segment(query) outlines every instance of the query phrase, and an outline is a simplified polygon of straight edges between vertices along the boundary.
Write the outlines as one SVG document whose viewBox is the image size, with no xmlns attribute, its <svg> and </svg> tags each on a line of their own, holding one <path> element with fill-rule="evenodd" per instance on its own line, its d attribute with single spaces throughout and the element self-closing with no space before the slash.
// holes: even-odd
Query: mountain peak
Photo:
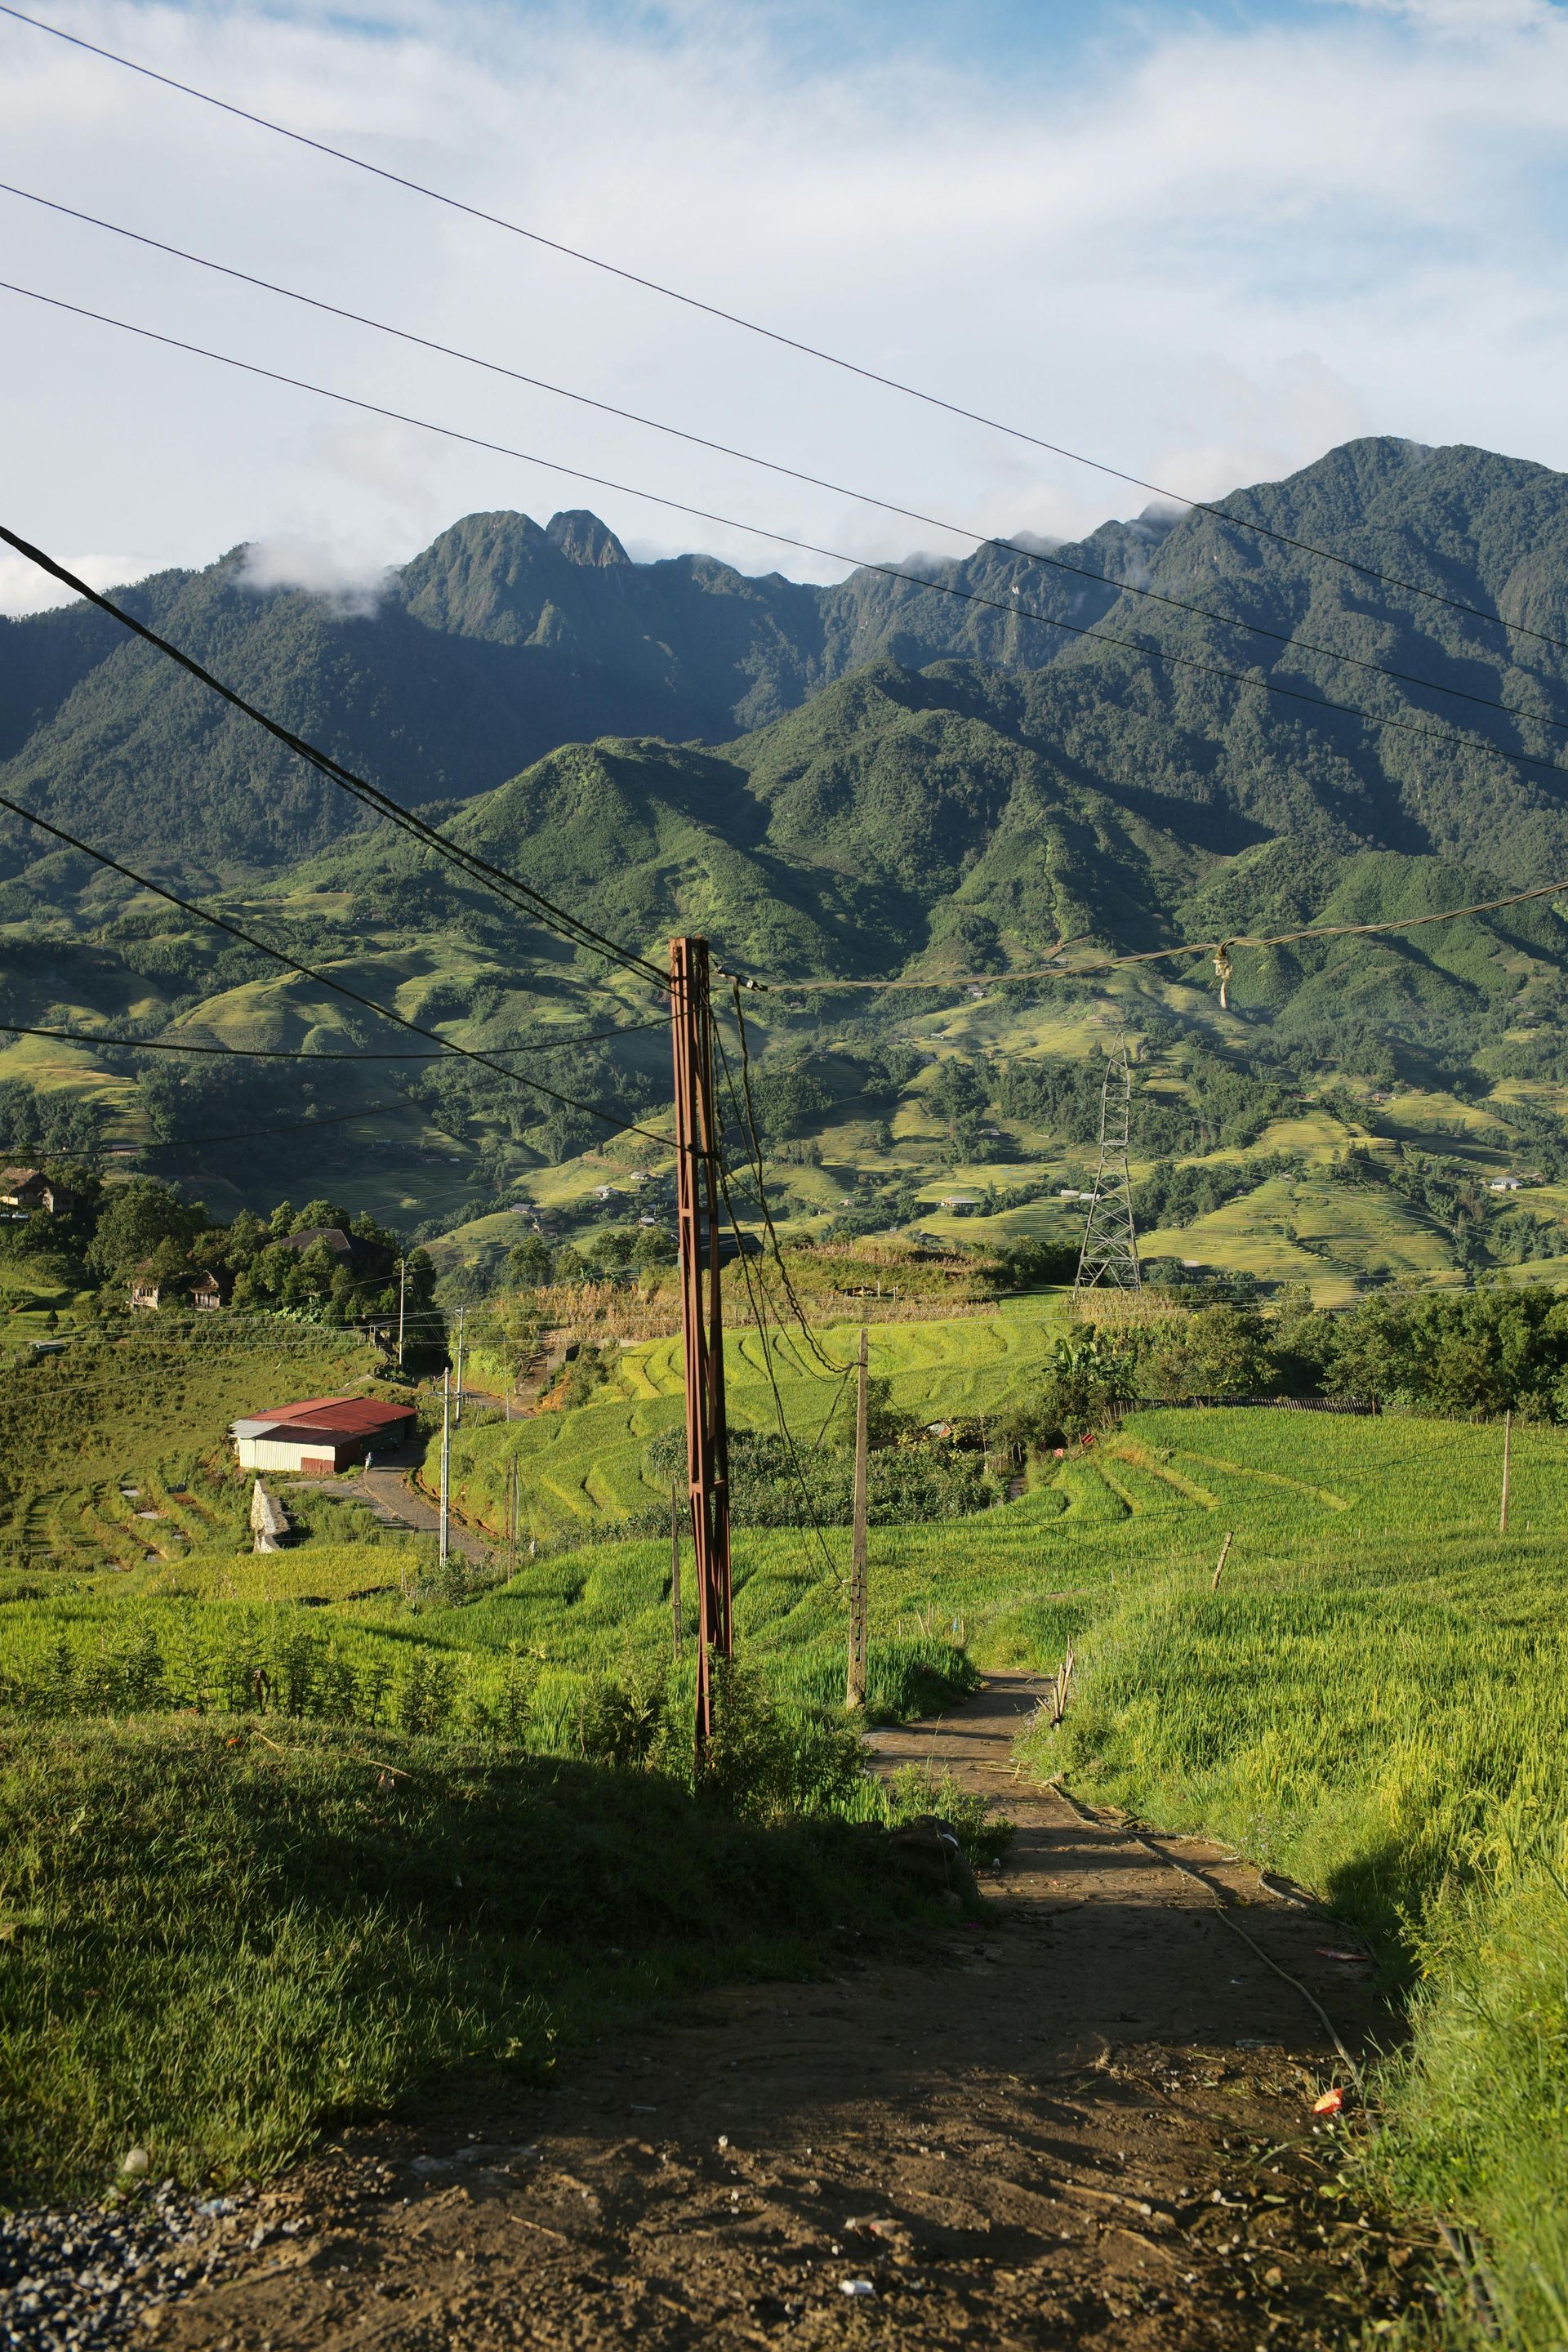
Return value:
<svg viewBox="0 0 1568 2352">
<path fill-rule="evenodd" d="M 626 564 L 631 562 L 618 539 L 602 520 L 586 509 L 558 511 L 546 526 L 545 536 L 569 562 L 584 566 L 598 568 Z"/>
</svg>

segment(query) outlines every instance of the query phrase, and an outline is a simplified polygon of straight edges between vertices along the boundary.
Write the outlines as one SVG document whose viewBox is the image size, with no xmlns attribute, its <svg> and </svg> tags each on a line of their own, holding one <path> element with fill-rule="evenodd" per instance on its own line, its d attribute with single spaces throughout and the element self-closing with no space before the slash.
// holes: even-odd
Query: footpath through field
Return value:
<svg viewBox="0 0 1568 2352">
<path fill-rule="evenodd" d="M 882 1768 L 914 1759 L 1002 1798 L 1019 1832 L 982 1918 L 883 1948 L 849 1944 L 823 1980 L 732 1987 L 612 2042 L 564 2053 L 552 2087 L 499 2094 L 480 2084 L 345 2140 L 235 2216 L 202 2284 L 156 2315 L 148 2339 L 183 2351 L 436 2352 L 436 2347 L 910 2345 L 1289 2347 L 1350 2342 L 1420 2291 L 1426 2253 L 1337 2189 L 1334 2132 L 1312 2120 L 1312 2097 L 1342 2067 L 1311 2006 L 1225 1924 L 1209 1887 L 1243 1907 L 1238 1920 L 1268 1955 L 1313 1990 L 1357 2056 L 1388 2023 L 1328 1921 L 1268 1894 L 1255 1872 L 1194 1840 L 1160 1841 L 1199 1874 L 1182 1875 L 1110 1821 L 1086 1818 L 1058 1791 L 1015 1781 L 1010 1741 L 1041 1686 L 1025 1675 L 993 1675 L 977 1698 L 937 1723 L 877 1737 Z"/>
<path fill-rule="evenodd" d="M 414 1472 L 423 1465 L 423 1450 L 407 1449 L 374 1457 L 372 1467 L 361 1469 L 353 1483 L 338 1479 L 290 1479 L 283 1493 L 310 1486 L 337 1496 L 353 1498 L 366 1503 L 383 1526 L 434 1536 L 439 1533 L 439 1508 L 418 1491 L 413 1482 Z M 453 1512 L 448 1512 L 449 1547 L 477 1566 L 489 1565 L 491 1549 Z"/>
</svg>

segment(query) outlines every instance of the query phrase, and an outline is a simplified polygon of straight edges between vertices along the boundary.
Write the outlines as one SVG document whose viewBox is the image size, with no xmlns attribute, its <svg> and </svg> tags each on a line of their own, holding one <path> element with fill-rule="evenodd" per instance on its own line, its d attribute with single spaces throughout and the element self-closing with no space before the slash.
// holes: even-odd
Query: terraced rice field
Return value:
<svg viewBox="0 0 1568 2352">
<path fill-rule="evenodd" d="M 553 1539 L 668 1502 L 668 1482 L 647 1473 L 646 1455 L 650 1441 L 682 1420 L 679 1339 L 663 1338 L 625 1348 L 605 1398 L 567 1412 L 543 1412 L 526 1422 L 466 1423 L 453 1444 L 453 1495 L 464 1516 L 497 1539 L 504 1532 L 508 1466 L 514 1457 L 521 1467 L 522 1536 Z M 1009 1398 L 1026 1393 L 1065 1328 L 1063 1304 L 1055 1296 L 1018 1299 L 994 1314 L 871 1326 L 868 1361 L 873 1379 L 888 1379 L 892 1406 L 927 1420 L 994 1412 Z M 764 1430 L 777 1427 L 769 1362 L 793 1429 L 810 1445 L 831 1412 L 844 1413 L 857 1326 L 847 1321 L 818 1327 L 827 1370 L 796 1339 L 739 1330 L 726 1334 L 727 1381 L 733 1425 Z"/>
</svg>

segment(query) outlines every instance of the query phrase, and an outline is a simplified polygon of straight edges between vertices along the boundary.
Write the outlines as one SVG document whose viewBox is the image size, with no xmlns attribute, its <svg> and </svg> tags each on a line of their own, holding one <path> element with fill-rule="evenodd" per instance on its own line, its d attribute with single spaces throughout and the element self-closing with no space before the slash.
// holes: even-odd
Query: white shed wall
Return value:
<svg viewBox="0 0 1568 2352">
<path fill-rule="evenodd" d="M 306 1444 L 272 1438 L 240 1436 L 236 1441 L 238 1464 L 241 1467 L 258 1470 L 300 1471 L 307 1456 L 313 1462 L 325 1459 L 330 1453 L 336 1463 L 337 1450 L 318 1440 Z"/>
</svg>

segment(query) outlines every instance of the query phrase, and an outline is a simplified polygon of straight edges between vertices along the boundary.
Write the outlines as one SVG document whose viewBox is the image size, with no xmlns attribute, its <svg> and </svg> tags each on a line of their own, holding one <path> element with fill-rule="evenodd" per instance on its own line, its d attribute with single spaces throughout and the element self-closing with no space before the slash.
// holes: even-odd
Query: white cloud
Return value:
<svg viewBox="0 0 1568 2352">
<path fill-rule="evenodd" d="M 326 599 L 344 613 L 365 617 L 374 612 L 386 586 L 391 568 L 364 548 L 333 542 L 330 539 L 287 532 L 247 545 L 239 573 L 240 584 L 258 593 L 279 588 L 297 589 Z"/>
<path fill-rule="evenodd" d="M 75 602 L 75 595 L 27 559 L 6 549 L 0 549 L 0 614 L 16 616 Z M 136 581 L 158 566 L 154 558 L 142 553 L 110 555 L 48 550 L 64 567 L 99 592 Z"/>
<path fill-rule="evenodd" d="M 391 15 L 242 5 L 211 15 L 132 0 L 60 0 L 68 27 L 413 177 L 1152 481 L 1201 497 L 1294 467 L 1360 431 L 1475 441 L 1568 466 L 1568 428 L 1556 391 L 1568 360 L 1559 155 L 1568 101 L 1568 11 L 1545 0 L 1353 0 L 1300 16 L 1147 8 L 1067 59 L 1043 11 L 1035 46 L 979 44 L 963 65 L 921 47 L 918 28 L 813 63 L 787 46 L 789 5 L 689 0 L 658 16 L 405 0 Z M 7 177 L 174 243 L 975 530 L 1075 536 L 1149 494 L 870 385 L 385 185 L 0 19 L 12 126 Z M 223 369 L 0 294 L 14 363 L 0 382 L 0 431 L 30 459 L 8 502 L 16 526 L 46 545 L 133 547 L 132 571 L 254 542 L 251 575 L 358 594 L 466 509 L 592 505 L 639 551 L 707 546 L 746 568 L 828 577 L 835 561 Z M 7 277 L 256 362 L 852 557 L 967 544 L 827 491 L 811 490 L 202 274 L 0 195 Z M 29 594 L 0 569 L 0 600 Z"/>
</svg>

